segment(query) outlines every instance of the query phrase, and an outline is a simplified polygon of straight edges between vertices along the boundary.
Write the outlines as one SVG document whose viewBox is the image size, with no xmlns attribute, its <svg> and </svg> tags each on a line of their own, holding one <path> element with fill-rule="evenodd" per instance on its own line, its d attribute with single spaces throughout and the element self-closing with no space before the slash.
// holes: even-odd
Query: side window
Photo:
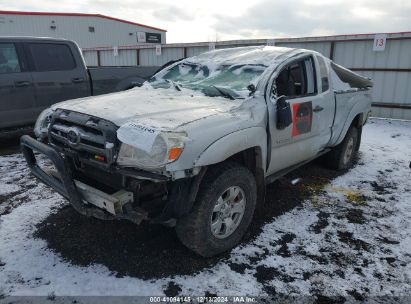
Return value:
<svg viewBox="0 0 411 304">
<path fill-rule="evenodd" d="M 295 62 L 291 64 L 282 70 L 275 81 L 276 88 L 277 92 L 277 96 L 285 95 L 289 98 L 301 97 L 316 94 L 316 88 L 315 73 L 313 61 L 311 56 L 300 61 Z"/>
<path fill-rule="evenodd" d="M 21 72 L 21 70 L 16 50 L 14 44 L 8 43 L 0 43 L 0 74 Z"/>
<path fill-rule="evenodd" d="M 39 43 L 33 43 L 28 45 L 31 53 L 35 68 L 36 71 L 56 71 L 71 70 L 76 67 L 75 61 L 72 54 L 70 49 L 67 45 L 61 44 Z"/>
<path fill-rule="evenodd" d="M 319 70 L 321 80 L 322 88 L 322 92 L 324 92 L 328 90 L 329 88 L 329 83 L 328 72 L 326 64 L 324 58 L 323 58 L 320 56 L 316 56 L 319 64 L 320 72 Z"/>
</svg>

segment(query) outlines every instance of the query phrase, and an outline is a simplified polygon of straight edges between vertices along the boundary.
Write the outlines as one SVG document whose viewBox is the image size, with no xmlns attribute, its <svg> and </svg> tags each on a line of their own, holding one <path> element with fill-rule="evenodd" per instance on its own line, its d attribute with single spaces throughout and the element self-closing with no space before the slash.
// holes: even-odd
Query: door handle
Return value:
<svg viewBox="0 0 411 304">
<path fill-rule="evenodd" d="M 80 83 L 84 82 L 85 79 L 83 78 L 72 78 L 72 82 L 75 83 Z"/>
<path fill-rule="evenodd" d="M 30 86 L 31 82 L 29 81 L 15 81 L 14 83 L 16 87 L 25 87 Z"/>
<path fill-rule="evenodd" d="M 319 112 L 323 110 L 324 108 L 318 105 L 313 109 L 313 112 Z"/>
</svg>

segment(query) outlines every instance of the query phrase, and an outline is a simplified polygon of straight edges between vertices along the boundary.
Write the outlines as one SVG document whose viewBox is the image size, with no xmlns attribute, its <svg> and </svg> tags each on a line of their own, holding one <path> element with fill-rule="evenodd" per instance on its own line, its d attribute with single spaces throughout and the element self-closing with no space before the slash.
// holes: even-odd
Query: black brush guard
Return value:
<svg viewBox="0 0 411 304">
<path fill-rule="evenodd" d="M 25 135 L 21 137 L 20 143 L 23 154 L 33 175 L 37 177 L 41 181 L 58 192 L 70 202 L 76 211 L 83 215 L 105 220 L 111 220 L 124 219 L 129 220 L 138 224 L 143 220 L 147 219 L 147 214 L 144 212 L 140 212 L 128 209 L 126 214 L 112 215 L 105 211 L 96 207 L 84 204 L 79 192 L 72 177 L 70 166 L 65 158 L 64 158 L 53 148 L 36 140 L 28 135 Z M 60 179 L 49 175 L 38 166 L 34 151 L 38 152 L 45 155 L 51 160 L 59 174 Z"/>
</svg>

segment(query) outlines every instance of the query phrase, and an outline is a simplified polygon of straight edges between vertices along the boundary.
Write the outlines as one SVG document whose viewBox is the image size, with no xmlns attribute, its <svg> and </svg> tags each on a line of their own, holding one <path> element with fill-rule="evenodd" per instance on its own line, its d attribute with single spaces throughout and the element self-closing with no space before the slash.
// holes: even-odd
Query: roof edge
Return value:
<svg viewBox="0 0 411 304">
<path fill-rule="evenodd" d="M 108 16 L 100 14 L 76 13 L 51 12 L 42 12 L 20 11 L 8 11 L 0 10 L 0 14 L 15 15 L 38 16 L 63 16 L 86 17 L 96 17 L 111 20 L 129 24 L 135 25 L 152 29 L 164 32 L 167 32 L 167 30 L 151 26 L 122 19 Z"/>
</svg>

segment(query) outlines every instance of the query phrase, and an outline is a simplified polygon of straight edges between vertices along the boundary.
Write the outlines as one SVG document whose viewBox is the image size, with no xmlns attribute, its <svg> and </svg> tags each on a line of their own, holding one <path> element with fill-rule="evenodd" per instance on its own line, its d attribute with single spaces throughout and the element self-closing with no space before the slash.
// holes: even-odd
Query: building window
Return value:
<svg viewBox="0 0 411 304">
<path fill-rule="evenodd" d="M 95 31 L 95 30 L 94 26 L 89 26 L 89 32 L 90 32 L 94 33 Z"/>
</svg>

